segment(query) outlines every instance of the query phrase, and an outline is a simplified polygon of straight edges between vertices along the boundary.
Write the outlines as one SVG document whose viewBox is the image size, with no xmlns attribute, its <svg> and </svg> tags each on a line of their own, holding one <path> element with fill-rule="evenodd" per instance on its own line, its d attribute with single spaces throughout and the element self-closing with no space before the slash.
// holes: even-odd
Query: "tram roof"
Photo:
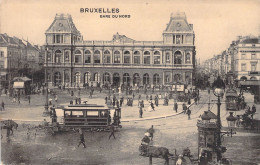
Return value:
<svg viewBox="0 0 260 165">
<path fill-rule="evenodd" d="M 99 111 L 110 110 L 109 108 L 103 105 L 89 104 L 77 104 L 75 105 L 71 105 L 63 106 L 62 109 L 65 110 L 81 111 L 83 110 L 88 111 Z"/>
</svg>

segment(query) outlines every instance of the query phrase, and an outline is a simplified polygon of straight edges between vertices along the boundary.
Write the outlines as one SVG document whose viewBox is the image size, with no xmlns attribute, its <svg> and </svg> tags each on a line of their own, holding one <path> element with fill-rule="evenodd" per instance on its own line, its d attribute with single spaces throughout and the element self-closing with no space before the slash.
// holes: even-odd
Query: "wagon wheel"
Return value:
<svg viewBox="0 0 260 165">
<path fill-rule="evenodd" d="M 53 129 L 53 127 L 46 127 L 44 130 L 45 134 L 48 135 L 52 135 L 52 137 L 55 133 Z"/>
</svg>

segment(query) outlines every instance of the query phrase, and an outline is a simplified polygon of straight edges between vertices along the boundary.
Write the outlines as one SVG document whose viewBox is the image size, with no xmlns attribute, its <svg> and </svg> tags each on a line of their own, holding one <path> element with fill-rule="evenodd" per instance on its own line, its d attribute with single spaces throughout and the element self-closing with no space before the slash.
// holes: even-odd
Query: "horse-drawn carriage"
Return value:
<svg viewBox="0 0 260 165">
<path fill-rule="evenodd" d="M 175 149 L 175 154 L 171 154 L 168 149 L 169 148 L 164 147 L 156 146 L 151 145 L 150 140 L 150 134 L 147 132 L 143 138 L 142 141 L 141 145 L 139 147 L 140 156 L 147 157 L 149 157 L 150 163 L 151 165 L 152 161 L 152 158 L 160 158 L 165 160 L 165 165 L 169 165 L 169 161 L 172 160 L 175 162 L 180 161 L 178 162 L 182 162 L 183 165 L 190 165 L 192 161 L 192 156 L 190 153 L 190 152 L 189 148 L 184 149 L 181 155 L 177 156 L 176 151 Z"/>
<path fill-rule="evenodd" d="M 77 128 L 81 128 L 83 129 L 95 131 L 95 130 L 100 131 L 104 131 L 109 130 L 110 125 L 113 124 L 115 128 L 121 128 L 120 122 L 121 116 L 121 110 L 120 108 L 116 109 L 110 109 L 102 105 L 90 104 L 77 104 L 75 105 L 70 105 L 57 108 L 53 109 L 51 117 L 52 121 L 50 124 L 44 124 L 44 127 L 46 131 L 46 133 L 50 133 L 53 134 L 56 132 L 73 130 Z M 111 114 L 113 114 L 112 118 Z"/>
<path fill-rule="evenodd" d="M 4 129 L 8 130 L 7 131 L 7 137 L 9 137 L 11 131 L 11 136 L 13 133 L 13 128 L 17 129 L 18 125 L 17 123 L 12 120 L 3 120 L 0 122 L 1 124 L 1 130 Z M 3 138 L 2 134 L 1 133 L 1 138 Z"/>
</svg>

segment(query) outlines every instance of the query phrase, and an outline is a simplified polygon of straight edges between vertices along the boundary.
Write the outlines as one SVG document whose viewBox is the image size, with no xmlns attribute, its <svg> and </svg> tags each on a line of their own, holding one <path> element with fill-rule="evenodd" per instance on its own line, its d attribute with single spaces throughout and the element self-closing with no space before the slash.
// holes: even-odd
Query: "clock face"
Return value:
<svg viewBox="0 0 260 165">
<path fill-rule="evenodd" d="M 179 27 L 182 25 L 178 22 L 177 25 Z"/>
<path fill-rule="evenodd" d="M 59 26 L 62 27 L 64 25 L 61 23 L 59 23 Z"/>
</svg>

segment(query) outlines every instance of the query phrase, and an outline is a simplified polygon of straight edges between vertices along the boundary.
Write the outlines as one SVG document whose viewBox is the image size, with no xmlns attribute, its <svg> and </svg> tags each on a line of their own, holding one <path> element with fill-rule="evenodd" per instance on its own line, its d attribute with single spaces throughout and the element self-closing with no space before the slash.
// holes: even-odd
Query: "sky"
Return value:
<svg viewBox="0 0 260 165">
<path fill-rule="evenodd" d="M 197 57 L 201 62 L 214 56 L 219 54 L 229 47 L 230 43 L 239 36 L 253 35 L 254 36 L 260 36 L 260 0 L 218 0 L 214 1 L 204 0 L 162 0 L 158 1 L 152 0 L 77 0 L 0 0 L 0 33 L 6 33 L 10 36 L 15 36 L 19 38 L 28 39 L 31 43 L 42 45 L 45 43 L 45 32 L 54 20 L 56 13 L 66 13 L 71 14 L 74 24 L 84 37 L 84 40 L 112 40 L 112 36 L 117 33 L 124 35 L 138 41 L 163 41 L 162 34 L 169 22 L 171 13 L 176 12 L 185 12 L 186 14 L 188 23 L 193 24 L 195 35 L 195 43 Z M 101 13 L 81 13 L 79 8 L 119 8 L 120 12 L 114 15 L 130 15 L 130 18 L 100 18 Z"/>
</svg>

